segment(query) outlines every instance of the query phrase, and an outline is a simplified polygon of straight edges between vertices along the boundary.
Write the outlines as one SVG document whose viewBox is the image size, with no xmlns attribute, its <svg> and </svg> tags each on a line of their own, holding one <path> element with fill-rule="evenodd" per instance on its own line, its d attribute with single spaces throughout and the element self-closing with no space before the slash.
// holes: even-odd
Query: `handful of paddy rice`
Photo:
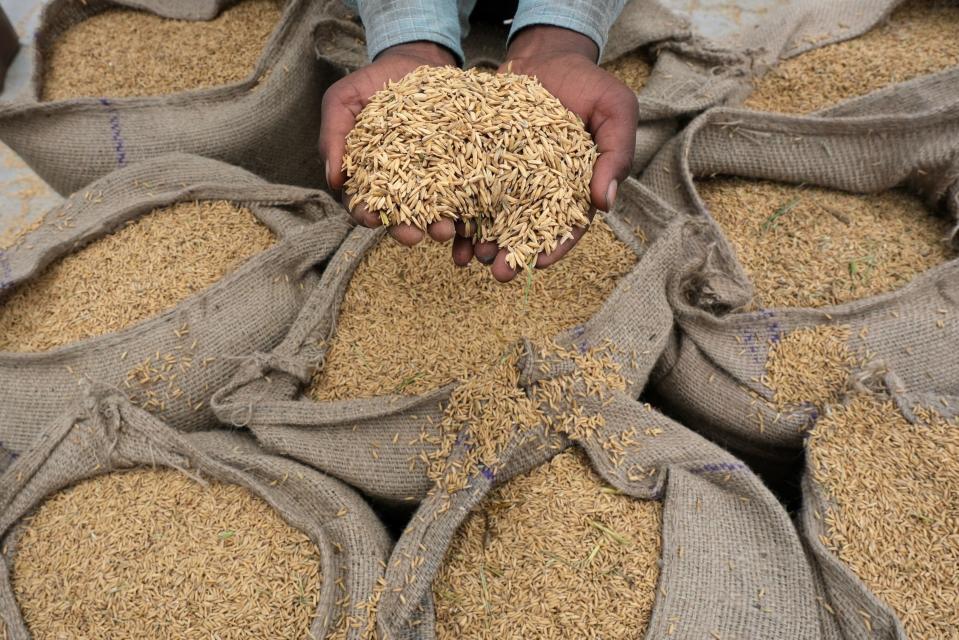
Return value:
<svg viewBox="0 0 959 640">
<path fill-rule="evenodd" d="M 531 265 L 538 253 L 549 252 L 571 236 L 573 228 L 587 226 L 590 215 L 590 179 L 598 151 L 580 119 L 567 109 L 534 78 L 511 73 L 493 74 L 477 69 L 423 66 L 373 95 L 347 138 L 344 169 L 348 177 L 345 188 L 353 207 L 363 205 L 386 225 L 408 224 L 423 230 L 431 223 L 445 218 L 464 222 L 476 241 L 491 241 L 507 251 L 507 264 L 516 270 Z"/>
</svg>

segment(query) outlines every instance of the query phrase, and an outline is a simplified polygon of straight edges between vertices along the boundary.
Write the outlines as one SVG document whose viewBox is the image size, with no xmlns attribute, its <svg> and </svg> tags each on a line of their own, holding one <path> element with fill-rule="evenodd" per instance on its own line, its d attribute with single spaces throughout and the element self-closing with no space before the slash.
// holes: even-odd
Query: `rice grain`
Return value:
<svg viewBox="0 0 959 640">
<path fill-rule="evenodd" d="M 641 52 L 635 51 L 603 64 L 602 68 L 614 75 L 636 93 L 640 93 L 648 81 L 652 70 L 649 63 Z"/>
</svg>

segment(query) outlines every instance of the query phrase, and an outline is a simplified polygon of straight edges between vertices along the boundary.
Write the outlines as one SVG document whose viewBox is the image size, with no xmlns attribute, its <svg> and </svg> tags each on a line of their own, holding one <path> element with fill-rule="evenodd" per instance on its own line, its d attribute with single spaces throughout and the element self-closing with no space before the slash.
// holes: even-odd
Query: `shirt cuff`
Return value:
<svg viewBox="0 0 959 640">
<path fill-rule="evenodd" d="M 535 25 L 549 25 L 569 29 L 587 36 L 597 45 L 599 52 L 597 60 L 601 58 L 607 41 L 610 28 L 625 4 L 625 0 L 568 0 L 564 2 L 557 0 L 520 0 L 519 6 L 514 18 L 509 36 L 510 41 L 521 29 Z"/>
<path fill-rule="evenodd" d="M 456 2 L 438 2 L 425 0 L 359 0 L 354 4 L 365 28 L 368 56 L 371 61 L 384 50 L 395 45 L 416 41 L 429 41 L 445 47 L 450 50 L 461 64 L 465 61 L 461 43 L 461 30 Z"/>
</svg>

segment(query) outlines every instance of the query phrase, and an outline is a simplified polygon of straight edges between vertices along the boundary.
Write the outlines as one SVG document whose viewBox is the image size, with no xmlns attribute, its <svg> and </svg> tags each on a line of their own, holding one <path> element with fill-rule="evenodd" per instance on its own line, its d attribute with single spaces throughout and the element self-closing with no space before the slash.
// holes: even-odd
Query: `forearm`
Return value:
<svg viewBox="0 0 959 640">
<path fill-rule="evenodd" d="M 355 9 L 362 20 L 366 34 L 368 55 L 371 60 L 384 50 L 395 45 L 417 41 L 426 41 L 438 44 L 451 51 L 459 61 L 463 61 L 461 42 L 462 35 L 460 10 L 456 0 L 346 0 L 347 4 Z M 474 2 L 468 2 L 470 9 Z"/>
<path fill-rule="evenodd" d="M 520 0 L 517 12 L 513 21 L 510 36 L 510 40 L 524 28 L 535 25 L 548 25 L 565 28 L 583 34 L 591 39 L 597 47 L 597 59 L 601 56 L 610 28 L 624 7 L 626 0 Z"/>
</svg>

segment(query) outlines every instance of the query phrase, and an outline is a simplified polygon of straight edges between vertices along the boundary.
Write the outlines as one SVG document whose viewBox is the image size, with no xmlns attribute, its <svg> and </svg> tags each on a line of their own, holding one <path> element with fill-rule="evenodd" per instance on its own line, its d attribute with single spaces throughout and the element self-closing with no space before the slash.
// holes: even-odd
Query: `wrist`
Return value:
<svg viewBox="0 0 959 640">
<path fill-rule="evenodd" d="M 573 30 L 551 25 L 533 25 L 524 28 L 515 35 L 510 42 L 507 54 L 507 59 L 527 58 L 547 54 L 569 54 L 582 55 L 595 64 L 599 55 L 599 49 L 597 45 L 590 37 Z"/>
<path fill-rule="evenodd" d="M 456 65 L 457 59 L 451 50 L 437 43 L 425 40 L 397 44 L 387 48 L 376 55 L 375 61 L 384 57 L 398 55 L 420 59 L 426 64 L 430 64 L 435 66 Z"/>
</svg>

